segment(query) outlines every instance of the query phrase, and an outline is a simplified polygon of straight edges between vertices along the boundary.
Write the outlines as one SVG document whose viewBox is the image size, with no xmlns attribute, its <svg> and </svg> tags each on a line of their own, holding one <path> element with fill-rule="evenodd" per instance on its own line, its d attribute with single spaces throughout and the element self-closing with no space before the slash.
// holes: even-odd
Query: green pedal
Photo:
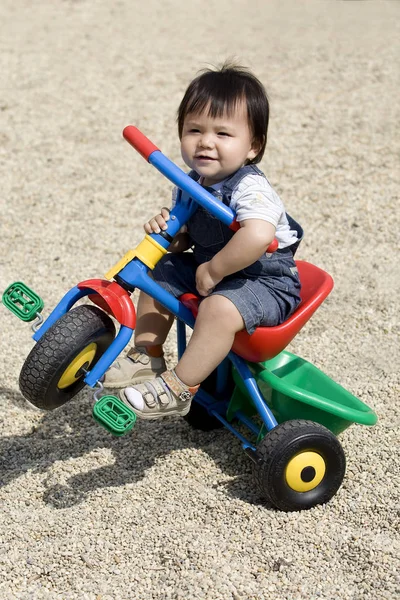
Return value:
<svg viewBox="0 0 400 600">
<path fill-rule="evenodd" d="M 115 396 L 110 395 L 106 395 L 96 402 L 93 408 L 93 416 L 96 421 L 104 427 L 112 434 L 116 436 L 120 436 L 123 435 L 132 429 L 136 421 L 136 414 L 119 399 Z"/>
<path fill-rule="evenodd" d="M 44 304 L 42 299 L 26 285 L 21 282 L 14 282 L 6 289 L 2 296 L 2 301 L 5 306 L 19 318 L 23 321 L 28 322 L 36 318 L 38 314 L 42 311 Z"/>
</svg>

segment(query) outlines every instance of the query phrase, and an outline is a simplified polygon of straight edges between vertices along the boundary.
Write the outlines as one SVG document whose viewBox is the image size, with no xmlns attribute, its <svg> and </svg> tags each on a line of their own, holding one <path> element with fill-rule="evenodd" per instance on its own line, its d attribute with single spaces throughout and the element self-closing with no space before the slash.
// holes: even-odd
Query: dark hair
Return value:
<svg viewBox="0 0 400 600">
<path fill-rule="evenodd" d="M 237 65 L 226 63 L 219 69 L 205 69 L 190 83 L 180 104 L 177 117 L 179 137 L 182 138 L 184 119 L 190 113 L 202 113 L 209 104 L 208 114 L 213 118 L 222 116 L 225 111 L 230 115 L 241 101 L 245 100 L 247 107 L 248 122 L 254 141 L 260 145 L 260 150 L 255 158 L 247 163 L 259 163 L 264 153 L 267 141 L 267 134 L 269 118 L 269 101 L 264 87 L 258 79 L 247 68 Z"/>
</svg>

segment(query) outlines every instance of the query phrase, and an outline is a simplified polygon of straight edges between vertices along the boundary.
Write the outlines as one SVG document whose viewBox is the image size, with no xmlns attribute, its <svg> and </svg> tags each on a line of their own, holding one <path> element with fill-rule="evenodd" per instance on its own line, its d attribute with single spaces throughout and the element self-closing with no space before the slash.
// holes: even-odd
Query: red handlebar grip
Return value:
<svg viewBox="0 0 400 600">
<path fill-rule="evenodd" d="M 236 221 L 236 217 L 234 220 L 229 227 L 229 228 L 235 232 L 239 230 L 240 228 L 240 223 Z"/>
<path fill-rule="evenodd" d="M 144 134 L 139 131 L 136 127 L 130 125 L 125 127 L 123 131 L 123 137 L 148 161 L 151 154 L 155 151 L 159 151 L 159 148 L 152 143 Z"/>
<path fill-rule="evenodd" d="M 266 252 L 269 253 L 273 253 L 278 249 L 279 243 L 277 239 L 275 237 L 273 240 L 267 248 Z"/>
</svg>

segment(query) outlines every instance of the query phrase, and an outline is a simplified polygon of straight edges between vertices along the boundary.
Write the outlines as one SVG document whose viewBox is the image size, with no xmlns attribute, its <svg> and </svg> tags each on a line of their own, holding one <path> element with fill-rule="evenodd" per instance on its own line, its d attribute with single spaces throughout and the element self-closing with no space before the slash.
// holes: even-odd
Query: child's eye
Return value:
<svg viewBox="0 0 400 600">
<path fill-rule="evenodd" d="M 199 133 L 199 129 L 193 128 L 192 128 L 188 131 L 191 133 Z"/>
<path fill-rule="evenodd" d="M 218 134 L 219 136 L 230 137 L 230 136 L 231 135 L 226 132 L 218 132 Z"/>
</svg>

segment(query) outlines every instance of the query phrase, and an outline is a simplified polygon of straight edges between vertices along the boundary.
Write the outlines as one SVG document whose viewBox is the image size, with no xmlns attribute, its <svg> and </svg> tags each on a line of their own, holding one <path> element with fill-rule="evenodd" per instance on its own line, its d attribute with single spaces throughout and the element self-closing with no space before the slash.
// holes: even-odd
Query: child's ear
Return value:
<svg viewBox="0 0 400 600">
<path fill-rule="evenodd" d="M 247 159 L 251 161 L 252 160 L 258 155 L 261 149 L 262 145 L 259 141 L 253 140 L 251 148 L 247 156 Z"/>
<path fill-rule="evenodd" d="M 257 155 L 259 150 L 252 148 L 249 152 L 247 156 L 247 160 L 252 161 Z"/>
</svg>

